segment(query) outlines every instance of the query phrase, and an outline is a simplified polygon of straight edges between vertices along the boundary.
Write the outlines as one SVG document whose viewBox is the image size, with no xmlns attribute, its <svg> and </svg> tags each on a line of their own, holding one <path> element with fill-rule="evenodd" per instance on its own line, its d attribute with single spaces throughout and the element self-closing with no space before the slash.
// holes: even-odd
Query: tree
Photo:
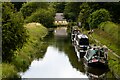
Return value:
<svg viewBox="0 0 120 80">
<path fill-rule="evenodd" d="M 22 13 L 24 17 L 25 18 L 29 16 L 34 12 L 36 12 L 36 10 L 40 9 L 38 8 L 47 9 L 49 4 L 46 2 L 27 2 L 26 4 L 25 2 L 20 10 Z"/>
<path fill-rule="evenodd" d="M 112 16 L 111 17 L 113 22 L 120 23 L 120 14 L 119 16 L 120 12 L 120 8 L 119 10 L 120 6 L 120 2 L 115 3 L 117 2 L 111 2 L 109 3 L 105 3 L 104 2 L 103 7 L 109 11 Z"/>
<path fill-rule="evenodd" d="M 88 24 L 89 23 L 91 28 L 98 28 L 98 26 L 101 22 L 110 21 L 111 20 L 109 12 L 105 9 L 100 9 L 95 11 L 89 16 L 88 20 Z"/>
<path fill-rule="evenodd" d="M 89 5 L 93 10 L 93 12 L 96 10 L 103 8 L 107 10 L 108 10 L 111 15 L 111 18 L 113 22 L 115 22 L 119 23 L 120 21 L 120 16 L 119 15 L 120 11 L 119 6 L 120 8 L 120 2 L 115 3 L 117 2 L 99 2 L 97 3 L 88 3 Z"/>
<path fill-rule="evenodd" d="M 82 23 L 82 27 L 88 29 L 89 29 L 88 22 L 87 24 L 87 19 L 89 16 L 92 10 L 88 4 L 89 3 L 82 3 L 82 5 L 80 7 L 80 12 L 78 18 L 78 22 L 81 22 Z"/>
<path fill-rule="evenodd" d="M 71 2 L 67 3 L 66 4 L 64 11 L 64 15 L 67 20 L 69 20 L 76 21 L 79 14 L 79 10 L 80 12 L 79 7 L 81 4 L 80 2 L 75 3 L 77 2 L 72 2 L 70 3 Z"/>
<path fill-rule="evenodd" d="M 14 3 L 14 7 L 18 12 L 22 6 L 23 3 L 26 3 L 24 2 L 12 2 L 13 5 Z"/>
<path fill-rule="evenodd" d="M 11 61 L 13 56 L 14 56 L 14 51 L 16 51 L 16 50 L 21 48 L 26 41 L 27 36 L 26 31 L 26 30 L 23 26 L 23 18 L 21 13 L 17 13 L 14 9 L 14 8 L 13 4 L 9 2 L 6 2 L 2 4 L 2 55 L 3 61 L 9 61 L 9 62 Z"/>
<path fill-rule="evenodd" d="M 54 20 L 55 12 L 53 8 L 48 8 L 50 9 L 45 10 L 47 9 L 39 9 L 35 12 L 29 17 L 25 20 L 26 23 L 33 22 L 38 22 L 42 24 L 46 27 L 52 27 L 53 25 Z"/>
<path fill-rule="evenodd" d="M 58 3 L 54 3 L 54 7 L 57 13 L 63 13 L 64 12 L 65 4 L 67 3 L 63 2 L 56 2 Z"/>
</svg>

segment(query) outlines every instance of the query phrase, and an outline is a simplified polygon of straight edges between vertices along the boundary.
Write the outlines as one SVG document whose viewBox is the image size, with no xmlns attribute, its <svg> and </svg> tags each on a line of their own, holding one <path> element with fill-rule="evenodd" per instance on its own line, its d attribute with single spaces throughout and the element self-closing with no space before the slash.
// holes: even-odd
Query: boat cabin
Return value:
<svg viewBox="0 0 120 80">
<path fill-rule="evenodd" d="M 106 66 L 107 60 L 107 49 L 105 48 L 90 48 L 92 49 L 88 49 L 84 57 L 85 61 L 88 65 L 91 64 L 95 64 L 93 65 L 98 64 L 100 63 L 101 64 L 105 64 Z"/>
<path fill-rule="evenodd" d="M 74 29 L 73 31 L 72 29 L 71 36 L 71 40 L 74 41 L 75 41 L 77 35 L 81 33 L 80 32 L 78 29 Z"/>
<path fill-rule="evenodd" d="M 78 36 L 77 34 L 76 40 L 76 44 L 78 48 L 81 52 L 85 52 L 86 51 L 88 46 L 89 46 L 89 40 L 87 36 L 83 34 L 79 34 Z"/>
</svg>

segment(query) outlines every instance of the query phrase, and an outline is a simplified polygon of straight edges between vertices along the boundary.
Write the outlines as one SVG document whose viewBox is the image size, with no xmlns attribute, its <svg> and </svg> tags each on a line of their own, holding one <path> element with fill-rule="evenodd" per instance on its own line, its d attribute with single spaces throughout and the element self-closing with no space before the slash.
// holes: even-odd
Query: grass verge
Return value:
<svg viewBox="0 0 120 80">
<path fill-rule="evenodd" d="M 92 37 L 86 33 L 88 33 L 88 31 L 84 31 L 83 33 L 88 35 L 88 36 L 90 40 L 90 44 L 103 45 L 105 45 L 118 55 L 120 56 L 120 51 L 119 46 L 120 48 L 120 43 L 118 43 L 120 40 L 119 35 L 120 37 L 120 31 L 119 27 L 120 25 L 114 24 L 116 23 L 108 22 L 104 22 L 99 25 L 99 29 L 95 29 L 94 32 L 93 34 L 92 32 Z M 109 52 L 108 55 L 109 60 L 108 58 L 108 64 L 110 68 L 110 69 L 114 74 L 117 78 L 120 78 L 120 61 L 116 56 L 111 53 L 113 52 Z M 99 41 L 98 44 L 95 40 L 95 39 Z"/>
<path fill-rule="evenodd" d="M 46 36 L 48 32 L 47 28 L 46 28 L 40 24 L 38 23 L 30 23 L 25 25 L 24 24 L 24 28 L 25 26 L 28 32 L 29 37 L 28 38 L 27 43 L 23 45 L 25 46 L 22 47 L 22 49 L 16 51 L 13 59 L 11 63 L 10 64 L 6 63 L 4 64 L 3 62 L 2 69 L 2 78 L 13 78 L 18 77 L 15 75 L 19 74 L 17 73 L 22 71 L 23 72 L 27 70 L 33 59 L 43 57 L 45 53 L 45 52 L 40 53 L 41 48 L 42 49 L 45 50 L 47 46 L 48 45 L 43 45 L 42 41 L 45 36 Z M 38 54 L 39 52 L 39 56 Z"/>
<path fill-rule="evenodd" d="M 19 78 L 20 77 L 17 73 L 17 69 L 16 71 L 15 66 L 7 63 L 3 63 L 1 64 L 2 66 L 2 80 L 8 79 L 9 80 L 9 78 Z"/>
<path fill-rule="evenodd" d="M 113 41 L 116 40 L 110 36 L 110 35 L 105 32 L 101 30 L 95 30 L 95 31 L 92 35 L 93 38 L 98 40 L 99 42 L 100 40 L 100 44 L 101 42 L 104 46 L 105 45 L 112 50 L 118 55 L 120 56 L 120 52 L 118 51 L 120 51 L 117 44 L 115 44 L 117 43 Z M 113 52 L 109 52 L 108 55 L 109 59 L 108 60 L 108 64 L 110 68 L 110 69 L 114 74 L 117 78 L 120 78 L 120 61 L 116 56 L 111 53 Z"/>
</svg>

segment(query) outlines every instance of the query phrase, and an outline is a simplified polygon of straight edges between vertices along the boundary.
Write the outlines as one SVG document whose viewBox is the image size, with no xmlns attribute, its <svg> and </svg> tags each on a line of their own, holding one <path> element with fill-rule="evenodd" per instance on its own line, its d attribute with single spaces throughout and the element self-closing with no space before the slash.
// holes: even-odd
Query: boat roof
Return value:
<svg viewBox="0 0 120 80">
<path fill-rule="evenodd" d="M 79 38 L 89 38 L 87 36 L 83 34 L 79 34 L 78 37 Z"/>
</svg>

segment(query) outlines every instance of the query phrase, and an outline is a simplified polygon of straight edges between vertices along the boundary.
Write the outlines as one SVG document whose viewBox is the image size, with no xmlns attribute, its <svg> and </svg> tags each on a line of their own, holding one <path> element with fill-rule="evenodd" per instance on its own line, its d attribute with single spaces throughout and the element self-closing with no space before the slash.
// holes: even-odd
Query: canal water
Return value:
<svg viewBox="0 0 120 80">
<path fill-rule="evenodd" d="M 44 50 L 46 50 L 44 54 L 43 58 L 41 58 L 33 60 L 31 64 L 28 69 L 24 72 L 20 73 L 21 77 L 24 78 L 90 78 L 88 79 L 100 78 L 105 79 L 110 78 L 114 78 L 113 74 L 108 70 L 103 68 L 104 69 L 100 68 L 101 69 L 95 68 L 91 68 L 84 65 L 83 60 L 84 59 L 78 59 L 78 58 L 73 46 L 72 47 L 71 41 L 69 36 L 66 37 L 60 36 L 61 37 L 55 36 L 51 33 L 44 39 L 44 44 L 47 44 L 47 49 Z M 40 52 L 39 54 L 41 54 Z"/>
</svg>

